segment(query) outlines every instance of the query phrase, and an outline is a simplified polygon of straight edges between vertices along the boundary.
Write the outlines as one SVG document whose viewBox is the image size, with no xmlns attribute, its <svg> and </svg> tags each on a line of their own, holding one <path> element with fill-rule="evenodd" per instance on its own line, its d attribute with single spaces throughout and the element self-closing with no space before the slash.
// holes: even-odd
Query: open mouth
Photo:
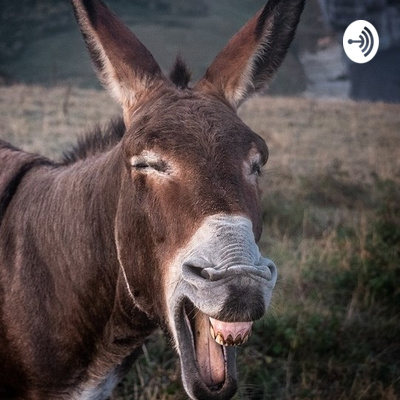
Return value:
<svg viewBox="0 0 400 400">
<path fill-rule="evenodd" d="M 187 299 L 182 306 L 178 326 L 178 345 L 181 356 L 183 380 L 189 392 L 193 394 L 195 398 L 230 398 L 236 390 L 236 374 L 235 347 L 245 343 L 251 335 L 252 322 L 238 322 L 230 323 L 217 320 L 203 313 Z"/>
</svg>

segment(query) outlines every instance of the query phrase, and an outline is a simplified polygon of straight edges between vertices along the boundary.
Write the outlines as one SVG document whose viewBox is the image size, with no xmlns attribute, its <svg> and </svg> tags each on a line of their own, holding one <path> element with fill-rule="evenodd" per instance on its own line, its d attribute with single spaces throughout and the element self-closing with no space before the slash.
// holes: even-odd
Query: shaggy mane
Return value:
<svg viewBox="0 0 400 400">
<path fill-rule="evenodd" d="M 122 118 L 118 118 L 109 122 L 103 130 L 100 126 L 97 126 L 90 132 L 84 135 L 79 138 L 77 144 L 62 154 L 62 164 L 67 165 L 72 164 L 80 160 L 86 159 L 97 154 L 105 152 L 109 150 L 113 147 L 120 141 L 126 130 L 126 128 Z"/>
<path fill-rule="evenodd" d="M 189 69 L 184 61 L 180 55 L 178 54 L 169 76 L 170 79 L 175 85 L 178 89 L 187 89 L 191 78 L 191 73 Z"/>
</svg>

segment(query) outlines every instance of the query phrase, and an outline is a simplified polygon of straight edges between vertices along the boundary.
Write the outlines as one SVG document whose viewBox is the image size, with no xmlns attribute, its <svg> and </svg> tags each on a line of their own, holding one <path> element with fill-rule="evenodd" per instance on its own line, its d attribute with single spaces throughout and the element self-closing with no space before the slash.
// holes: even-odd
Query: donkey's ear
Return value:
<svg viewBox="0 0 400 400">
<path fill-rule="evenodd" d="M 125 111 L 134 107 L 147 92 L 154 86 L 159 84 L 165 80 L 160 68 L 149 51 L 125 25 L 117 16 L 113 14 L 101 0 L 72 0 L 76 18 L 91 56 L 96 72 L 101 82 L 122 105 Z"/>
<path fill-rule="evenodd" d="M 196 87 L 200 90 L 214 92 L 225 97 L 234 108 L 238 107 L 245 99 L 254 93 L 263 91 L 282 62 L 292 40 L 304 6 L 305 0 L 269 0 L 265 7 L 250 20 L 229 42 L 226 46 L 217 56 L 207 71 L 205 75 L 198 83 Z"/>
</svg>

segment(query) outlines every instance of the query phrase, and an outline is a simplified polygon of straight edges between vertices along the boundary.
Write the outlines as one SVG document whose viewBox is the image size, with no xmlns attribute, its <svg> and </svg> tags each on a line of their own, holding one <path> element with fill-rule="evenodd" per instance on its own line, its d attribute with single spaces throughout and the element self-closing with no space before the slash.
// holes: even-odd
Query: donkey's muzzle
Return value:
<svg viewBox="0 0 400 400">
<path fill-rule="evenodd" d="M 191 288 L 189 298 L 195 306 L 210 316 L 227 321 L 252 321 L 261 317 L 270 301 L 271 294 L 277 278 L 277 270 L 275 264 L 270 260 L 261 256 L 253 234 L 251 220 L 241 216 L 219 216 L 210 217 L 206 224 L 197 233 L 197 239 L 182 263 L 181 278 Z"/>
<path fill-rule="evenodd" d="M 194 290 L 190 300 L 200 309 L 219 320 L 235 322 L 238 321 L 255 321 L 263 316 L 270 302 L 272 292 L 276 279 L 277 274 L 275 265 L 269 260 L 269 265 L 261 274 L 258 268 L 246 266 L 237 266 L 231 267 L 227 270 L 219 270 L 210 267 L 206 268 L 195 267 L 192 265 L 183 265 L 183 275 L 187 283 L 189 283 Z"/>
</svg>

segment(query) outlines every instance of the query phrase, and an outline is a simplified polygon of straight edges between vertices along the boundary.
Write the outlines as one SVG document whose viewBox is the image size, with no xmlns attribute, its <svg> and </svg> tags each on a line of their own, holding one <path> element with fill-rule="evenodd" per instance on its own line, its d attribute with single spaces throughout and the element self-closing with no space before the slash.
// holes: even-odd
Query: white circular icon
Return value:
<svg viewBox="0 0 400 400">
<path fill-rule="evenodd" d="M 377 53 L 379 45 L 379 36 L 374 26 L 366 20 L 357 20 L 350 24 L 345 31 L 343 38 L 343 47 L 346 54 L 352 61 L 361 64 L 370 61 Z"/>
</svg>

